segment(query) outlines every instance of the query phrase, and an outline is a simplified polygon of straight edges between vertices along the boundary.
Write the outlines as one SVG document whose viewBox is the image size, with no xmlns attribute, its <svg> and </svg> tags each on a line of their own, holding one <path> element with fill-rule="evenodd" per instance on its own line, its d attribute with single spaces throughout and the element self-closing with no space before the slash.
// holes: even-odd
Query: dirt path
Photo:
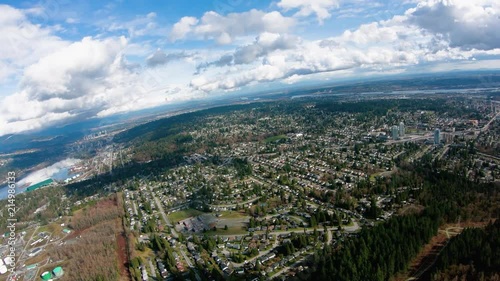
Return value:
<svg viewBox="0 0 500 281">
<path fill-rule="evenodd" d="M 426 280 L 427 276 L 426 273 L 435 263 L 441 251 L 452 237 L 458 235 L 467 227 L 484 227 L 489 223 L 485 222 L 466 222 L 459 225 L 453 224 L 448 224 L 443 226 L 438 230 L 438 234 L 431 239 L 429 243 L 425 245 L 416 258 L 413 259 L 409 266 L 409 270 L 405 273 L 398 274 L 393 280 L 396 281 L 421 280 Z"/>
<path fill-rule="evenodd" d="M 129 254 L 127 250 L 127 236 L 126 238 L 127 233 L 122 222 L 122 217 L 115 219 L 115 229 L 117 245 L 116 251 L 117 251 L 118 262 L 119 262 L 120 281 L 128 281 L 133 280 L 128 269 L 129 263 Z M 124 209 L 123 202 L 122 198 L 123 198 L 121 193 L 117 193 L 117 198 L 118 198 L 116 207 L 120 209 Z"/>
<path fill-rule="evenodd" d="M 131 277 L 128 268 L 128 259 L 126 247 L 127 247 L 127 243 L 124 232 L 120 232 L 122 233 L 118 233 L 116 237 L 117 241 L 117 254 L 119 262 L 120 280 L 126 281 L 131 280 Z"/>
</svg>

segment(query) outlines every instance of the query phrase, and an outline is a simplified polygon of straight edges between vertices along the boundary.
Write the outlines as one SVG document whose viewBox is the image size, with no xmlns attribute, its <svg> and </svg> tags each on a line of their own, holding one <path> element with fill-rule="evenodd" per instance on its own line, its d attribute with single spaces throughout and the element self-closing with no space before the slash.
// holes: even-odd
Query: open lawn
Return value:
<svg viewBox="0 0 500 281">
<path fill-rule="evenodd" d="M 273 136 L 268 138 L 263 141 L 266 143 L 275 142 L 281 140 L 281 139 L 285 139 L 288 138 L 284 135 L 276 135 L 278 136 Z"/>
<path fill-rule="evenodd" d="M 200 215 L 204 213 L 203 212 L 193 209 L 184 209 L 186 210 L 177 211 L 172 213 L 168 215 L 168 219 L 174 224 L 178 223 L 178 222 L 191 217 L 195 217 Z"/>
<path fill-rule="evenodd" d="M 209 235 L 234 235 L 247 234 L 248 232 L 245 228 L 237 226 L 233 227 L 228 227 L 227 231 L 223 228 L 219 228 L 215 231 L 211 230 L 212 231 L 205 232 Z"/>
<path fill-rule="evenodd" d="M 223 212 L 218 212 L 218 214 L 222 215 L 218 218 L 221 219 L 229 219 L 244 218 L 248 218 L 248 215 L 244 213 L 236 211 L 221 211 Z"/>
</svg>

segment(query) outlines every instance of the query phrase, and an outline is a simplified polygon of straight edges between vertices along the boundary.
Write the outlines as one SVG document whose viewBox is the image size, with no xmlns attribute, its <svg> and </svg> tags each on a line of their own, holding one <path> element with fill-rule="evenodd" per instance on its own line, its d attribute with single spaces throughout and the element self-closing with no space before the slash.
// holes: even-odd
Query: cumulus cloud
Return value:
<svg viewBox="0 0 500 281">
<path fill-rule="evenodd" d="M 364 24 L 332 37 L 311 41 L 293 35 L 293 29 L 303 17 L 315 17 L 321 22 L 330 17 L 338 1 L 319 1 L 280 0 L 277 5 L 284 11 L 292 11 L 296 15 L 288 17 L 277 11 L 265 12 L 257 10 L 224 15 L 207 11 L 201 18 L 189 17 L 181 18 L 170 31 L 170 39 L 174 41 L 185 39 L 210 40 L 223 44 L 246 41 L 235 47 L 215 47 L 194 50 L 166 52 L 155 48 L 164 41 L 136 40 L 142 34 L 152 34 L 147 23 L 154 22 L 155 14 L 139 17 L 131 26 L 113 26 L 118 30 L 127 30 L 128 38 L 99 36 L 84 38 L 75 42 L 65 41 L 55 35 L 56 27 L 44 27 L 30 23 L 26 11 L 0 5 L 0 40 L 8 43 L 0 45 L 0 82 L 17 75 L 20 86 L 15 93 L 2 99 L 0 106 L 0 135 L 38 129 L 54 124 L 155 106 L 175 100 L 198 98 L 213 92 L 219 93 L 268 82 L 292 83 L 312 77 L 332 77 L 338 75 L 357 75 L 361 73 L 400 73 L 412 66 L 446 62 L 450 65 L 466 61 L 470 70 L 474 58 L 485 55 L 500 56 L 500 34 L 494 30 L 499 26 L 500 2 L 492 0 L 423 0 L 400 14 L 387 19 Z M 147 68 L 127 62 L 126 55 L 145 60 Z M 352 0 L 363 4 L 365 0 Z M 158 67 L 166 64 L 170 67 Z"/>
<path fill-rule="evenodd" d="M 7 5 L 0 5 L 0 38 L 1 43 L 0 46 L 0 82 L 12 75 L 21 72 L 24 67 L 37 61 L 40 57 L 49 53 L 53 50 L 68 44 L 56 36 L 52 35 L 54 29 L 50 27 L 43 27 L 31 23 L 26 16 L 33 11 L 19 10 Z"/>
<path fill-rule="evenodd" d="M 227 68 L 216 74 L 202 74 L 191 81 L 192 87 L 201 91 L 232 90 L 259 82 L 298 80 L 299 77 L 317 73 L 330 73 L 347 70 L 368 71 L 400 71 L 410 65 L 451 60 L 468 60 L 477 55 L 498 55 L 500 51 L 497 41 L 498 35 L 493 33 L 493 28 L 500 26 L 496 24 L 489 28 L 492 22 L 498 21 L 498 4 L 488 0 L 470 1 L 429 0 L 421 3 L 404 14 L 387 20 L 365 24 L 354 30 L 348 30 L 338 36 L 310 42 L 302 41 L 296 48 L 284 50 L 278 53 L 268 52 L 261 52 L 252 45 L 248 49 L 240 48 L 231 56 L 224 56 L 213 65 L 219 66 L 224 65 L 231 66 L 236 65 L 236 55 L 239 51 L 246 50 L 240 60 L 249 67 Z M 472 29 L 487 28 L 487 29 L 473 34 Z M 430 23 L 431 18 L 438 22 L 435 26 Z M 449 23 L 451 21 L 456 22 L 460 29 Z M 461 11 L 466 6 L 469 12 Z M 255 59 L 260 57 L 264 58 L 260 61 Z"/>
<path fill-rule="evenodd" d="M 257 59 L 267 55 L 275 51 L 291 49 L 295 48 L 300 42 L 300 38 L 296 36 L 285 34 L 280 34 L 265 32 L 256 37 L 255 41 L 251 44 L 240 47 L 235 50 L 235 52 L 221 56 L 218 60 L 211 62 L 202 64 L 198 66 L 198 70 L 201 70 L 211 66 L 217 66 L 219 67 L 223 66 L 247 64 L 253 63 Z"/>
<path fill-rule="evenodd" d="M 126 31 L 129 38 L 154 35 L 165 36 L 167 32 L 167 30 L 158 25 L 155 21 L 157 14 L 153 12 L 143 15 L 139 15 L 130 20 L 124 21 L 113 21 L 109 22 L 109 18 L 98 23 L 104 29 L 111 32 L 115 32 Z"/>
<path fill-rule="evenodd" d="M 197 18 L 193 17 L 182 17 L 180 21 L 175 24 L 174 25 L 171 31 L 170 38 L 173 41 L 184 39 L 188 33 L 192 32 L 192 27 L 196 25 L 199 22 Z"/>
<path fill-rule="evenodd" d="M 319 23 L 322 24 L 324 20 L 325 20 L 331 17 L 330 11 L 339 7 L 339 0 L 281 0 L 277 5 L 286 11 L 291 10 L 298 10 L 295 15 L 301 17 L 309 17 L 307 16 L 315 15 Z"/>
<path fill-rule="evenodd" d="M 163 65 L 167 64 L 172 61 L 190 57 L 192 56 L 184 51 L 166 54 L 165 52 L 159 49 L 157 51 L 152 54 L 148 57 L 147 56 L 146 62 L 147 66 L 152 67 L 160 66 Z"/>
<path fill-rule="evenodd" d="M 0 135 L 38 129 L 63 121 L 99 116 L 156 105 L 164 100 L 161 94 L 149 93 L 148 84 L 142 83 L 140 75 L 129 68 L 122 56 L 122 52 L 126 46 L 127 42 L 125 38 L 110 38 L 101 40 L 85 36 L 81 41 L 73 43 L 41 58 L 38 62 L 26 68 L 21 82 L 19 91 L 5 98 L 0 105 Z"/>
<path fill-rule="evenodd" d="M 296 24 L 295 20 L 291 18 L 285 17 L 279 12 L 275 11 L 268 13 L 253 9 L 249 11 L 241 13 L 231 13 L 226 16 L 221 15 L 213 11 L 207 12 L 199 19 L 192 17 L 184 17 L 173 26 L 170 36 L 171 40 L 174 41 L 185 38 L 189 35 L 199 39 L 214 40 L 219 44 L 231 44 L 236 37 L 257 34 L 264 32 L 279 33 L 286 33 L 290 28 Z"/>
<path fill-rule="evenodd" d="M 500 48 L 500 32 L 497 31 L 500 26 L 500 2 L 495 0 L 477 0 L 473 1 L 463 0 L 431 0 L 420 2 L 417 7 L 406 11 L 407 21 L 433 34 L 437 34 L 441 36 L 450 43 L 450 47 L 458 47 L 465 50 L 475 49 L 484 50 L 488 50 Z"/>
</svg>

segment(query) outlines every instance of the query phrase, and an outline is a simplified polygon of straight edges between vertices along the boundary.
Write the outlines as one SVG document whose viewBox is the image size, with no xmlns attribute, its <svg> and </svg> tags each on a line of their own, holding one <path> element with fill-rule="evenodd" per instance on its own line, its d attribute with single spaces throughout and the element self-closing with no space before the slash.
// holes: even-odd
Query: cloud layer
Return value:
<svg viewBox="0 0 500 281">
<path fill-rule="evenodd" d="M 0 45 L 0 84 L 15 84 L 15 89 L 8 95 L 0 95 L 0 135 L 40 129 L 54 124 L 156 106 L 169 102 L 192 99 L 239 90 L 245 87 L 258 87 L 267 83 L 293 83 L 313 77 L 331 78 L 341 75 L 358 75 L 362 73 L 402 73 L 420 65 L 430 65 L 455 67 L 461 63 L 469 69 L 481 64 L 481 57 L 497 59 L 500 54 L 500 2 L 495 0 L 434 0 L 406 1 L 411 7 L 379 20 L 363 22 L 340 32 L 324 35 L 334 20 L 353 13 L 359 15 L 366 0 L 357 0 L 348 2 L 349 11 L 341 10 L 345 2 L 336 0 L 281 0 L 262 10 L 253 9 L 225 14 L 207 11 L 196 17 L 188 16 L 180 17 L 167 27 L 157 23 L 161 15 L 154 13 L 139 15 L 128 21 L 98 24 L 96 29 L 105 32 L 75 39 L 64 38 L 61 34 L 70 31 L 58 25 L 34 24 L 32 18 L 40 13 L 39 9 L 23 10 L 0 4 L 0 40 L 5 43 Z M 314 30 L 326 25 L 321 35 L 315 36 Z M 383 4 L 370 3 L 370 10 Z M 78 20 L 72 19 L 70 24 L 78 26 Z"/>
<path fill-rule="evenodd" d="M 295 15 L 301 17 L 307 17 L 311 15 L 315 15 L 319 23 L 322 24 L 324 20 L 325 20 L 331 17 L 330 11 L 335 8 L 339 8 L 339 0 L 281 0 L 277 5 L 286 11 L 291 10 L 298 10 Z"/>
<path fill-rule="evenodd" d="M 430 0 L 420 2 L 416 7 L 408 10 L 403 14 L 390 19 L 361 25 L 356 30 L 348 30 L 339 36 L 313 41 L 296 41 L 289 44 L 292 48 L 259 48 L 258 40 L 251 45 L 237 49 L 234 54 L 221 57 L 218 61 L 207 63 L 207 67 L 231 66 L 248 63 L 248 67 L 229 68 L 212 75 L 202 74 L 192 80 L 191 85 L 195 89 L 208 92 L 216 90 L 232 90 L 258 82 L 268 82 L 294 78 L 294 80 L 312 74 L 350 70 L 388 70 L 439 61 L 456 60 L 468 60 L 477 55 L 498 55 L 500 46 L 499 33 L 494 30 L 500 26 L 499 18 L 500 4 L 496 1 L 485 0 L 469 1 Z M 338 3 L 334 1 L 313 1 L 283 0 L 277 5 L 287 9 L 298 8 L 301 16 L 308 16 L 320 7 L 324 7 L 326 11 Z M 323 11 L 323 19 L 328 15 Z M 286 46 L 284 41 L 279 45 Z"/>
<path fill-rule="evenodd" d="M 184 17 L 174 25 L 170 37 L 173 41 L 184 39 L 188 36 L 203 39 L 215 40 L 219 44 L 231 44 L 236 37 L 257 34 L 263 32 L 273 32 L 275 33 L 286 32 L 297 23 L 294 19 L 285 17 L 280 12 L 276 11 L 268 13 L 253 9 L 249 11 L 241 13 L 231 13 L 226 16 L 221 15 L 213 11 L 207 12 L 199 19 L 192 17 Z"/>
</svg>

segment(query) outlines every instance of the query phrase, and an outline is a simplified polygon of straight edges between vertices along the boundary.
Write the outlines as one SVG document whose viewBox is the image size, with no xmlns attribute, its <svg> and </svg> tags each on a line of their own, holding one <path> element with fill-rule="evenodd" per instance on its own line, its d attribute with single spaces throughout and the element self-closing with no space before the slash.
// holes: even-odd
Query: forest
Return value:
<svg viewBox="0 0 500 281">
<path fill-rule="evenodd" d="M 434 214 L 425 211 L 424 214 L 395 217 L 390 220 L 371 229 L 364 229 L 356 238 L 347 240 L 338 250 L 333 246 L 327 246 L 316 254 L 313 259 L 317 269 L 314 275 L 316 280 L 387 280 L 398 271 L 404 270 L 409 262 L 419 251 L 421 246 L 430 240 L 436 233 L 439 226 Z"/>
<path fill-rule="evenodd" d="M 500 275 L 498 271 L 500 268 L 500 221 L 496 220 L 495 223 L 489 224 L 485 229 L 477 228 L 470 228 L 466 229 L 459 235 L 451 239 L 448 244 L 440 254 L 435 266 L 432 271 L 432 280 L 456 280 L 454 278 L 470 280 L 500 280 Z"/>
<path fill-rule="evenodd" d="M 422 181 L 423 189 L 418 195 L 419 201 L 425 208 L 422 212 L 408 215 L 394 217 L 383 224 L 379 224 L 372 228 L 366 228 L 356 237 L 338 245 L 325 247 L 316 253 L 310 263 L 314 269 L 312 276 L 317 280 L 388 280 L 398 272 L 406 271 L 409 263 L 418 254 L 421 249 L 437 232 L 439 226 L 447 222 L 455 222 L 459 219 L 474 221 L 489 221 L 500 216 L 500 206 L 494 203 L 500 200 L 497 186 L 490 184 L 475 183 L 454 175 L 442 172 L 438 173 L 428 169 L 422 168 L 419 173 L 407 176 L 406 180 L 418 182 Z M 491 269 L 499 262 L 499 253 L 498 230 L 498 222 L 486 230 L 466 230 L 464 238 L 457 238 L 456 246 L 450 248 L 444 255 L 440 264 L 445 268 L 451 264 L 467 261 L 473 261 L 482 265 L 474 269 L 474 273 L 482 276 L 492 273 Z M 471 237 L 478 238 L 478 243 L 465 243 L 460 239 L 471 239 Z M 448 272 L 435 274 L 437 280 L 453 280 L 440 277 Z M 490 251 L 491 255 L 477 256 L 484 251 Z M 462 251 L 464 255 L 455 254 Z"/>
<path fill-rule="evenodd" d="M 65 208 L 71 206 L 70 200 L 63 200 L 65 193 L 64 189 L 60 187 L 52 187 L 36 190 L 35 192 L 23 193 L 17 195 L 16 200 L 16 212 L 15 217 L 20 223 L 17 224 L 19 231 L 34 221 L 44 224 L 48 222 L 50 218 L 58 217 L 67 213 Z M 8 209 L 6 205 L 10 203 L 6 200 L 2 200 L 0 203 L 0 215 L 6 218 Z M 0 232 L 4 233 L 7 229 L 7 220 L 0 220 Z"/>
</svg>

